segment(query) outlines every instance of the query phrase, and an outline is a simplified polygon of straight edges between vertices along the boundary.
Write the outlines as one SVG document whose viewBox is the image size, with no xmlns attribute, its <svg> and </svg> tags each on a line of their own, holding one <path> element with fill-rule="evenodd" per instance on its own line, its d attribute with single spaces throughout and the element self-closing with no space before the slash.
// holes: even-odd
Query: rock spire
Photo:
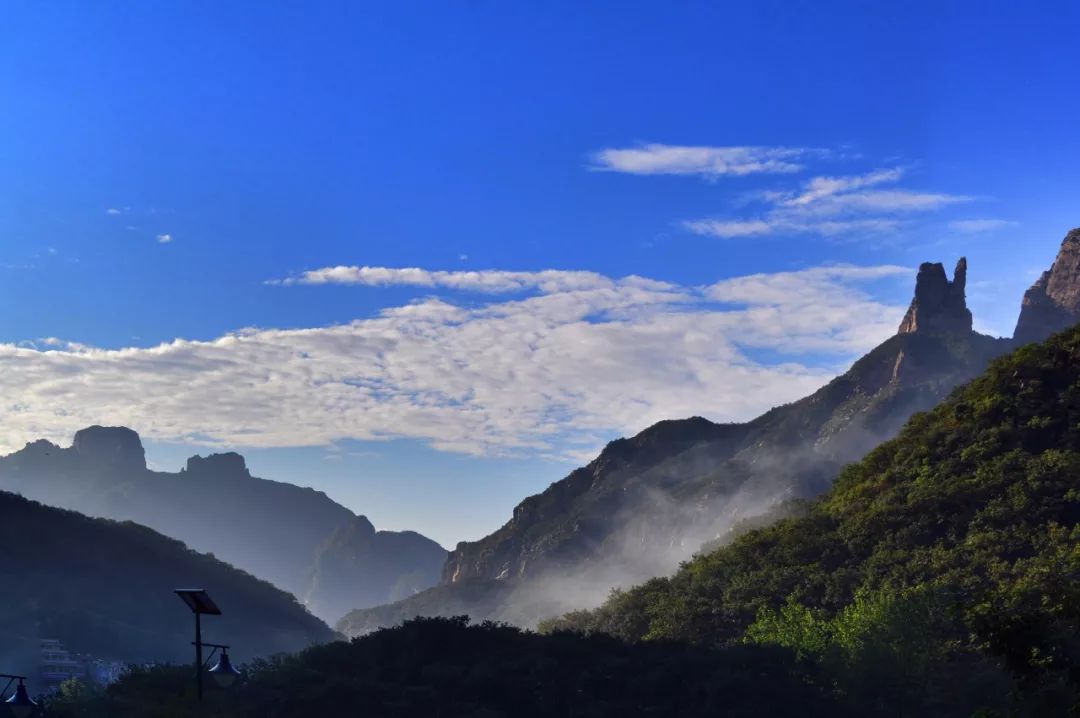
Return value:
<svg viewBox="0 0 1080 718">
<path fill-rule="evenodd" d="M 972 313 L 967 309 L 965 294 L 967 265 L 966 258 L 961 258 L 955 267 L 953 281 L 949 282 L 942 263 L 922 263 L 918 272 L 914 297 L 899 327 L 898 334 L 935 331 L 954 332 L 970 332 L 972 328 Z"/>
</svg>

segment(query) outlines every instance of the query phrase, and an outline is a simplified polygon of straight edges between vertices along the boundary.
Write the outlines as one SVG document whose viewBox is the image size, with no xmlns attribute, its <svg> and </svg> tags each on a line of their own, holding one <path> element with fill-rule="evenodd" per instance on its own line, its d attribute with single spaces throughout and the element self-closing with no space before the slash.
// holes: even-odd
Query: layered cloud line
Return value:
<svg viewBox="0 0 1080 718">
<path fill-rule="evenodd" d="M 973 197 L 943 192 L 922 191 L 894 186 L 908 175 L 906 167 L 886 167 L 859 174 L 835 176 L 820 175 L 804 180 L 796 187 L 789 186 L 753 193 L 754 200 L 741 209 L 740 216 L 716 216 L 681 220 L 681 226 L 692 233 L 726 239 L 754 237 L 777 234 L 815 234 L 827 237 L 858 234 L 880 234 L 894 231 L 905 224 L 905 216 L 936 211 L 961 203 L 973 201 Z M 822 149 L 775 146 L 689 146 L 651 143 L 627 148 L 606 148 L 591 154 L 591 169 L 635 175 L 690 175 L 717 182 L 720 178 L 753 175 L 789 175 L 803 172 L 815 160 L 842 161 L 845 155 Z M 960 222 L 951 229 L 970 232 L 994 229 L 975 222 Z"/>
<path fill-rule="evenodd" d="M 246 329 L 209 341 L 177 340 L 154 347 L 107 349 L 47 340 L 34 347 L 0 343 L 1 450 L 10 451 L 39 436 L 66 442 L 74 430 L 93 423 L 131 425 L 151 439 L 246 447 L 324 445 L 347 439 L 413 438 L 452 453 L 574 456 L 616 433 L 631 433 L 663 418 L 703 415 L 719 420 L 741 420 L 809 393 L 827 381 L 846 362 L 893 332 L 903 309 L 875 299 L 870 282 L 909 273 L 896 266 L 859 267 L 843 265 L 727 279 L 708 286 L 688 287 L 636 277 L 614 279 L 588 272 L 438 272 L 381 268 L 331 268 L 304 275 L 309 283 L 403 284 L 478 292 L 485 300 L 457 303 L 432 295 L 346 324 L 304 329 Z"/>
<path fill-rule="evenodd" d="M 971 197 L 938 192 L 924 192 L 901 188 L 880 186 L 898 183 L 905 175 L 904 168 L 877 169 L 866 174 L 834 177 L 818 176 L 805 181 L 797 191 L 769 191 L 760 195 L 765 207 L 753 217 L 711 218 L 683 221 L 682 226 L 693 233 L 727 239 L 783 233 L 798 234 L 812 233 L 830 237 L 854 233 L 872 234 L 889 232 L 901 226 L 905 215 L 936 211 L 955 204 L 972 201 Z"/>
<path fill-rule="evenodd" d="M 825 151 L 806 148 L 755 146 L 683 146 L 652 143 L 630 148 L 607 148 L 593 153 L 591 169 L 639 175 L 694 175 L 712 179 L 729 175 L 738 176 L 754 174 L 787 174 L 801 171 L 804 167 L 803 160 L 811 156 L 820 156 Z"/>
<path fill-rule="evenodd" d="M 528 272 L 493 270 L 477 271 L 435 271 L 418 268 L 394 268 L 348 265 L 340 265 L 306 271 L 295 277 L 268 280 L 266 284 L 287 286 L 336 284 L 371 286 L 408 286 L 428 288 L 439 288 L 481 293 L 505 293 L 535 290 L 546 293 L 612 288 L 618 285 L 667 290 L 676 289 L 674 285 L 635 276 L 614 280 L 594 272 L 553 270 Z"/>
</svg>

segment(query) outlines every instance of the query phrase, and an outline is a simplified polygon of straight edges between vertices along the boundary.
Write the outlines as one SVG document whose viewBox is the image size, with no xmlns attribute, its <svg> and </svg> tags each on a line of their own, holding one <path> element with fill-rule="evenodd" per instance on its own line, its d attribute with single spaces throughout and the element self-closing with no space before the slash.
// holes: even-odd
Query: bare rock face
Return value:
<svg viewBox="0 0 1080 718">
<path fill-rule="evenodd" d="M 185 469 L 186 473 L 210 476 L 235 477 L 250 477 L 249 473 L 243 456 L 235 452 L 214 453 L 206 457 L 196 455 L 188 458 Z"/>
<path fill-rule="evenodd" d="M 122 471 L 130 470 L 141 471 L 146 470 L 145 453 L 140 438 L 137 433 L 125 427 L 114 427 L 92 426 L 75 433 L 72 449 L 80 459 L 94 465 Z"/>
<path fill-rule="evenodd" d="M 1068 233 L 1050 270 L 1046 271 L 1025 294 L 1014 336 L 1015 341 L 1023 344 L 1043 340 L 1052 334 L 1080 322 L 1080 228 L 1075 228 Z"/>
<path fill-rule="evenodd" d="M 898 329 L 899 334 L 922 332 L 955 332 L 966 333 L 972 331 L 972 313 L 967 309 L 965 293 L 967 264 L 965 258 L 961 258 L 955 268 L 953 280 L 949 282 L 942 263 L 922 263 L 918 272 L 914 298 Z"/>
</svg>

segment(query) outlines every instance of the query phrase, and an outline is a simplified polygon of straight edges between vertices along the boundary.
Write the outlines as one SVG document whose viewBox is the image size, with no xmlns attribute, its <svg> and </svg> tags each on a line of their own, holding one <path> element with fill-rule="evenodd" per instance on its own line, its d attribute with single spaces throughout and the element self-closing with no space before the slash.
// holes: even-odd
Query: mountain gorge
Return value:
<svg viewBox="0 0 1080 718">
<path fill-rule="evenodd" d="M 938 405 L 956 387 L 980 374 L 992 359 L 1015 348 L 1018 340 L 994 338 L 974 332 L 966 301 L 967 261 L 960 259 L 950 280 L 942 264 L 924 263 L 919 267 L 913 299 L 895 335 L 855 362 L 850 369 L 807 398 L 774 409 L 745 424 L 716 424 L 700 417 L 660 422 L 631 438 L 612 441 L 594 461 L 519 504 L 504 527 L 478 541 L 458 544 L 445 564 L 440 585 L 394 604 L 350 612 L 337 627 L 354 636 L 416 616 L 468 615 L 530 625 L 543 618 L 600 602 L 611 589 L 669 573 L 703 546 L 726 542 L 734 530 L 763 515 L 783 514 L 795 500 L 813 497 L 827 489 L 841 468 L 897 434 L 909 417 Z M 1074 230 L 1067 235 L 1054 266 L 1026 295 L 1017 334 L 1033 341 L 1080 319 L 1080 231 Z"/>
<path fill-rule="evenodd" d="M 325 620 L 334 621 L 351 608 L 393 601 L 435 584 L 447 553 L 438 544 L 414 532 L 376 531 L 371 523 L 313 489 L 252 477 L 241 455 L 228 453 L 191 457 L 179 473 L 149 471 L 139 434 L 125 427 L 92 427 L 77 432 L 71 446 L 65 449 L 47 441 L 37 441 L 0 460 L 0 488 L 51 505 L 98 517 L 134 521 L 183 541 L 196 550 L 209 552 L 294 594 Z"/>
</svg>

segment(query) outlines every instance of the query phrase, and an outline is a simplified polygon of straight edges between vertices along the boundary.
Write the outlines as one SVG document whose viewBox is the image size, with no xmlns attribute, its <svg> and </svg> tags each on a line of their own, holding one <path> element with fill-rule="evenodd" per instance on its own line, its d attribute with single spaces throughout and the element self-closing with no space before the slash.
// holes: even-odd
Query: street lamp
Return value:
<svg viewBox="0 0 1080 718">
<path fill-rule="evenodd" d="M 232 685 L 240 674 L 232 665 L 227 652 L 229 646 L 220 644 L 204 643 L 201 637 L 201 615 L 223 615 L 220 610 L 204 589 L 176 589 L 175 592 L 195 614 L 195 656 L 194 665 L 196 674 L 197 694 L 200 702 L 203 698 L 203 671 L 218 649 L 222 650 L 218 663 L 208 671 L 220 687 L 227 688 Z M 209 647 L 213 649 L 204 664 L 203 647 Z"/>
<path fill-rule="evenodd" d="M 3 691 L 0 691 L 0 699 L 5 694 L 10 687 L 13 681 L 19 680 L 14 694 L 4 702 L 10 709 L 15 718 L 26 718 L 30 716 L 37 704 L 30 698 L 24 683 L 26 677 L 6 674 L 0 674 L 0 678 L 7 678 L 8 681 Z"/>
</svg>

